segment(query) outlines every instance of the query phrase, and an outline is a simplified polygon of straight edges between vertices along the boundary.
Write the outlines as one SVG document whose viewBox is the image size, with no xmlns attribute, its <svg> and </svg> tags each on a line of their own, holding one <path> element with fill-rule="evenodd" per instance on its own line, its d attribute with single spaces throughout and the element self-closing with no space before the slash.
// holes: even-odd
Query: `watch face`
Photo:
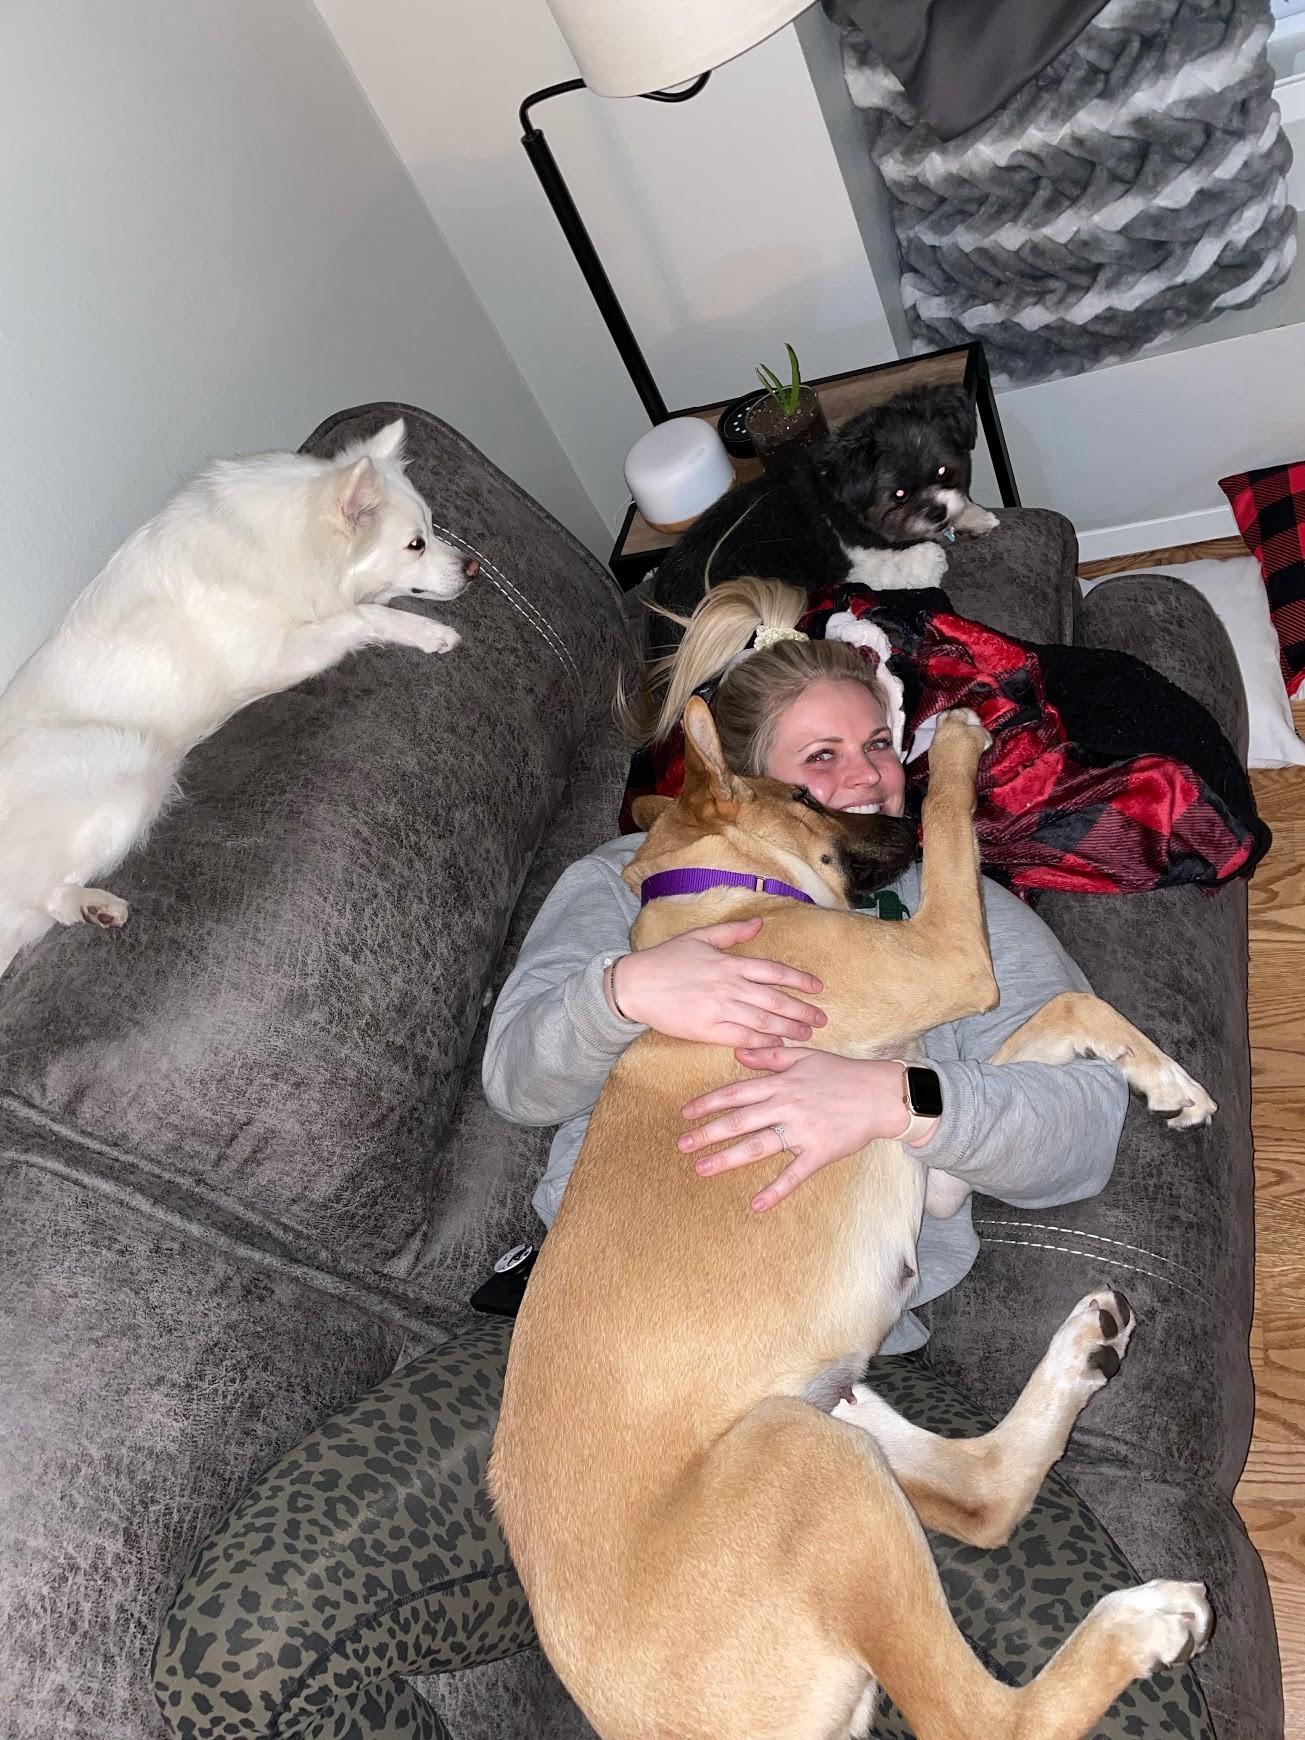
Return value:
<svg viewBox="0 0 1305 1740">
<path fill-rule="evenodd" d="M 908 1066 L 906 1071 L 908 1096 L 911 1110 L 914 1115 L 936 1119 L 942 1115 L 943 1105 L 940 1079 L 931 1067 Z"/>
</svg>

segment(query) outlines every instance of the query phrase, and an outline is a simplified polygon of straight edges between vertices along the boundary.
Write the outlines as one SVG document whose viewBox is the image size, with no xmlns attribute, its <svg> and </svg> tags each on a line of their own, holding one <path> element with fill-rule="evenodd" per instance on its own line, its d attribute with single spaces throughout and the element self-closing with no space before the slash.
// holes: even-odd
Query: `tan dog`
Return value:
<svg viewBox="0 0 1305 1740">
<path fill-rule="evenodd" d="M 517 1320 L 490 1469 L 491 1490 L 547 1656 L 603 1740 L 829 1740 L 866 1732 L 882 1685 L 923 1740 L 1079 1740 L 1128 1683 L 1203 1648 L 1212 1620 L 1201 1584 L 1160 1582 L 1106 1596 L 1029 1686 L 1016 1690 L 990 1677 L 952 1621 L 920 1523 L 982 1546 L 1002 1541 L 1026 1511 L 1084 1404 L 1117 1367 L 1134 1325 L 1123 1297 L 1104 1290 L 1076 1306 L 1008 1417 L 984 1438 L 944 1441 L 912 1426 L 863 1387 L 831 1413 L 839 1388 L 858 1376 L 910 1297 L 926 1171 L 898 1142 L 880 1142 L 816 1174 L 778 1209 L 759 1216 L 747 1206 L 757 1184 L 746 1167 L 703 1181 L 676 1148 L 685 1102 L 743 1071 L 729 1051 L 647 1033 L 613 1067 Z M 972 819 L 977 762 L 989 739 L 969 712 L 944 717 L 932 748 L 920 911 L 907 923 L 874 922 L 846 910 L 847 824 L 778 782 L 738 778 L 726 770 L 708 708 L 689 703 L 685 792 L 663 806 L 625 875 L 632 888 L 660 869 L 703 865 L 796 881 L 819 905 L 735 888 L 649 903 L 633 927 L 636 948 L 718 920 L 765 914 L 763 931 L 744 951 L 799 965 L 822 977 L 828 1022 L 809 1042 L 850 1056 L 901 1055 L 926 1029 L 993 1006 L 997 994 L 987 949 Z M 1007 1041 L 995 1061 L 1112 1057 L 1153 1106 L 1199 1122 L 1215 1108 L 1204 1092 L 1107 1004 L 1079 995 L 1056 998 Z"/>
</svg>

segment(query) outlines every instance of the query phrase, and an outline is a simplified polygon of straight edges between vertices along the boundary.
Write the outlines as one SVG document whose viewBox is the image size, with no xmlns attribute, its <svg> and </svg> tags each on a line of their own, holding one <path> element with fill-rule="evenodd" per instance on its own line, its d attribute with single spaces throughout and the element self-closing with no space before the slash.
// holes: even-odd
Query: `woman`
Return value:
<svg viewBox="0 0 1305 1740">
<path fill-rule="evenodd" d="M 559 1126 L 534 1202 L 542 1220 L 551 1225 L 607 1072 L 626 1046 L 647 1027 L 677 1038 L 733 1047 L 740 1062 L 760 1074 L 687 1103 L 681 1149 L 705 1177 L 742 1164 L 766 1163 L 753 1209 L 769 1211 L 815 1171 L 877 1139 L 903 1136 L 910 1116 L 899 1062 L 844 1058 L 803 1045 L 822 1021 L 818 980 L 778 962 L 734 956 L 728 950 L 755 935 L 762 921 L 716 925 L 634 954 L 625 952 L 638 901 L 619 876 L 642 836 L 613 840 L 567 869 L 543 905 L 494 1010 L 484 1063 L 485 1096 L 503 1116 L 517 1123 Z M 1058 991 L 1091 987 L 1045 925 L 1012 894 L 985 880 L 984 901 L 1000 1001 L 994 1010 L 927 1033 L 922 1043 L 941 1090 L 942 1114 L 911 1143 L 930 1165 L 956 1179 L 964 1204 L 950 1219 L 925 1218 L 919 1240 L 915 1305 L 936 1298 L 965 1276 L 979 1252 L 965 1189 L 978 1189 L 1012 1205 L 1034 1209 L 1095 1195 L 1110 1177 L 1127 1103 L 1126 1083 L 1108 1063 L 1085 1059 L 1062 1066 L 1027 1063 L 997 1068 L 986 1062 L 1009 1034 Z M 694 613 L 679 650 L 653 677 L 665 690 L 652 735 L 668 734 L 693 690 L 720 675 L 712 706 L 726 759 L 737 771 L 805 786 L 830 809 L 902 815 L 905 787 L 897 697 L 855 647 L 835 640 L 810 641 L 794 629 L 807 604 L 802 592 L 777 582 L 741 579 L 715 588 Z M 907 1310 L 881 1347 L 885 1355 L 917 1348 L 928 1338 L 923 1324 Z M 912 867 L 893 887 L 908 913 L 919 903 L 919 867 Z"/>
<path fill-rule="evenodd" d="M 528 1614 L 480 1486 L 506 1350 L 506 1328 L 492 1319 L 413 1360 L 324 1424 L 266 1473 L 209 1541 L 165 1619 L 156 1656 L 156 1692 L 168 1731 L 187 1740 L 447 1740 L 447 1732 L 406 1676 L 494 1662 L 531 1642 Z M 636 954 L 625 953 L 636 903 L 618 874 L 638 843 L 634 836 L 612 841 L 566 871 L 539 913 L 494 1013 L 484 1072 L 489 1100 L 516 1122 L 560 1125 L 536 1202 L 546 1222 L 555 1213 L 593 1105 L 615 1058 L 645 1028 L 734 1048 L 757 1076 L 686 1106 L 684 1153 L 727 1144 L 695 1164 L 707 1176 L 728 1166 L 764 1162 L 756 1209 L 768 1210 L 816 1169 L 906 1124 L 900 1065 L 818 1054 L 803 1043 L 823 1020 L 817 979 L 777 963 L 732 956 L 730 946 L 755 934 L 754 924 L 719 924 Z M 1086 981 L 1038 918 L 998 886 L 983 889 L 1001 1002 L 997 1009 L 925 1036 L 944 1101 L 937 1123 L 914 1139 L 928 1163 L 1014 1204 L 1039 1207 L 1099 1191 L 1111 1172 L 1127 1096 L 1122 1079 L 1104 1062 L 990 1067 L 984 1060 L 1038 1004 Z M 849 646 L 794 637 L 802 595 L 769 582 L 722 585 L 698 611 L 670 671 L 658 728 L 666 731 L 699 681 L 725 670 L 714 705 L 724 751 L 734 767 L 803 784 L 831 808 L 901 814 L 904 786 L 896 696 Z M 1031 1520 L 1041 1570 L 1063 1581 L 1066 1625 L 1099 1593 L 1134 1579 L 1084 1507 L 1062 1491 Z M 956 1548 L 947 1571 L 954 1601 L 983 1612 L 992 1661 L 1027 1665 L 1026 1566 L 1017 1553 Z M 967 1434 L 982 1418 L 919 1361 L 882 1360 L 873 1374 L 879 1392 L 929 1430 Z M 956 1285 L 978 1250 L 967 1204 L 951 1220 L 925 1220 L 919 1244 L 917 1304 Z M 534 1679 L 523 1719 L 515 1670 L 504 1665 L 502 1732 L 519 1732 L 547 1706 L 561 1734 L 579 1730 L 559 1688 Z M 1119 1705 L 1098 1731 L 1111 1736 L 1186 1732 L 1171 1708 L 1183 1686 L 1160 1708 Z M 924 1342 L 924 1326 L 905 1313 L 883 1347 L 901 1353 Z M 912 868 L 894 886 L 907 909 L 919 899 L 919 873 Z M 889 1740 L 903 1731 L 890 1714 L 876 1728 Z"/>
</svg>

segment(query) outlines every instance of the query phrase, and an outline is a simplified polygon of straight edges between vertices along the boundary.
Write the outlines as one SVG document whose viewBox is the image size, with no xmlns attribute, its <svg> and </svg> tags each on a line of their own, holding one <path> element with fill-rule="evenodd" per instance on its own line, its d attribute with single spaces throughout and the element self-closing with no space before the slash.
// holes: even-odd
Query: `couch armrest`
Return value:
<svg viewBox="0 0 1305 1740">
<path fill-rule="evenodd" d="M 996 1413 L 1008 1407 L 1065 1311 L 1080 1295 L 1108 1280 L 1121 1287 L 1136 1307 L 1139 1327 L 1120 1375 L 1090 1406 L 1073 1433 L 1061 1472 L 1088 1500 L 1142 1575 L 1205 1578 L 1220 1619 L 1215 1638 L 1196 1668 L 1224 1740 L 1267 1740 L 1281 1733 L 1281 1694 L 1272 1615 L 1263 1571 L 1231 1504 L 1254 1422 L 1249 1346 L 1254 1274 L 1253 1162 L 1246 1002 L 1247 906 L 1243 882 L 1210 893 L 1183 887 L 1130 896 L 1047 894 L 1037 906 L 1098 991 L 1204 1083 L 1220 1104 L 1213 1125 L 1177 1133 L 1133 1103 L 1112 1179 L 1101 1195 L 1087 1202 L 1028 1212 L 976 1197 L 973 1214 L 983 1247 L 971 1277 L 931 1307 L 931 1356 L 942 1372 Z M 1179 580 L 1154 577 L 1108 580 L 1083 600 L 1079 643 L 1140 655 L 1211 710 L 1237 748 L 1246 747 L 1245 699 L 1230 643 L 1206 601 Z"/>
<path fill-rule="evenodd" d="M 1075 639 L 1083 645 L 1127 652 L 1146 661 L 1209 709 L 1244 763 L 1248 744 L 1248 712 L 1243 682 L 1228 635 L 1206 598 L 1177 577 L 1158 575 L 1129 575 L 1101 581 L 1083 600 Z"/>
<path fill-rule="evenodd" d="M 941 582 L 957 613 L 984 623 L 1012 637 L 1035 642 L 1069 642 L 1075 639 L 1077 615 L 1082 601 L 1076 574 L 1078 547 L 1073 525 L 1061 515 L 1047 509 L 1001 509 L 999 529 L 981 538 L 959 537 L 947 550 L 947 569 Z"/>
</svg>

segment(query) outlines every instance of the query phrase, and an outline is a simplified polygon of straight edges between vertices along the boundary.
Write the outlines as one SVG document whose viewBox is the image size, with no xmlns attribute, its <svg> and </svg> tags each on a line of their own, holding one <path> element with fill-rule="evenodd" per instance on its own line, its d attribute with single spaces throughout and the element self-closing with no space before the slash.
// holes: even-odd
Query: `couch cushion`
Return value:
<svg viewBox="0 0 1305 1740">
<path fill-rule="evenodd" d="M 493 1001 L 508 975 L 535 914 L 565 868 L 617 833 L 617 817 L 629 760 L 628 746 L 614 730 L 601 730 L 579 750 L 564 799 L 547 826 L 524 885 L 490 983 L 455 1110 L 432 1184 L 433 1208 L 429 1238 L 410 1283 L 435 1321 L 446 1326 L 475 1319 L 466 1306 L 472 1292 L 486 1279 L 497 1256 L 520 1241 L 538 1242 L 543 1230 L 530 1197 L 547 1160 L 554 1129 L 510 1124 L 487 1105 L 481 1086 L 481 1067 Z"/>
<path fill-rule="evenodd" d="M 400 1332 L 298 1280 L 249 1263 L 243 1254 L 199 1243 L 178 1228 L 42 1168 L 13 1164 L 0 1171 L 0 1601 L 0 1706 L 6 1740 L 151 1740 L 162 1732 L 150 1684 L 149 1661 L 159 1623 L 200 1544 L 253 1479 L 319 1421 L 383 1377 L 401 1350 Z"/>
<path fill-rule="evenodd" d="M 619 595 L 608 574 L 524 494 L 445 424 L 409 407 L 379 404 L 331 418 L 307 445 L 325 454 L 403 414 L 408 418 L 412 476 L 442 524 L 482 557 L 482 578 L 435 613 L 461 630 L 464 644 L 440 660 L 403 648 L 370 649 L 298 688 L 248 707 L 185 762 L 182 799 L 111 880 L 134 907 L 130 925 L 111 936 L 86 926 L 51 933 L 6 976 L 0 999 L 0 1090 L 20 1110 L 113 1153 L 119 1189 L 137 1182 L 155 1204 L 184 1187 L 188 1211 L 244 1218 L 252 1237 L 289 1237 L 339 1262 L 407 1273 L 424 1241 L 432 1184 L 491 970 L 542 830 L 560 799 L 577 746 L 606 714 L 626 640 Z"/>
</svg>

